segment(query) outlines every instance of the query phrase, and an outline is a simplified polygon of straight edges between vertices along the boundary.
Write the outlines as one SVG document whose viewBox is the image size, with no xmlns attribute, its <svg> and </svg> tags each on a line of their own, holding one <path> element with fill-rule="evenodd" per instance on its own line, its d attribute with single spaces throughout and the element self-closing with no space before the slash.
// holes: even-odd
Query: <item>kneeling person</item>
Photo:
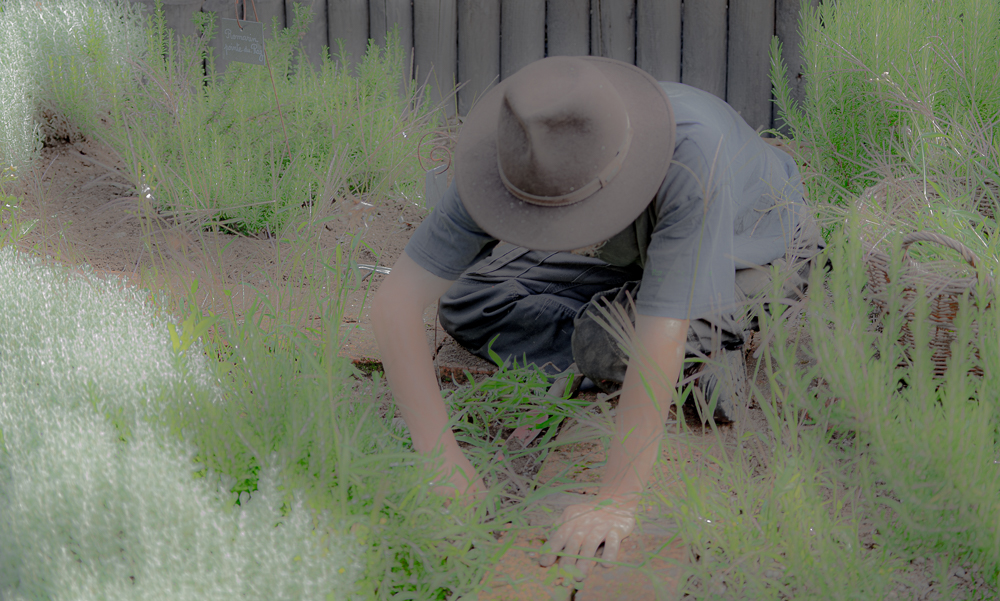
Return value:
<svg viewBox="0 0 1000 601">
<path fill-rule="evenodd" d="M 575 366 L 602 385 L 622 384 L 614 432 L 601 493 L 588 503 L 567 508 L 551 541 L 552 552 L 593 557 L 602 543 L 604 560 L 614 561 L 621 540 L 632 532 L 636 507 L 653 469 L 673 393 L 686 356 L 702 357 L 716 372 L 702 374 L 700 387 L 718 402 L 720 419 L 732 419 L 740 399 L 730 383 L 743 377 L 725 366 L 742 369 L 742 351 L 747 297 L 761 291 L 760 266 L 782 262 L 799 282 L 820 241 L 803 201 L 801 181 L 792 159 L 765 142 L 723 100 L 680 83 L 660 83 L 633 65 L 597 57 L 552 57 L 531 64 L 488 91 L 466 119 L 455 150 L 455 181 L 414 235 L 373 301 L 372 319 L 387 376 L 418 453 L 442 452 L 442 494 L 475 495 L 485 486 L 456 443 L 433 371 L 422 322 L 422 310 L 439 298 L 441 323 L 461 344 L 484 357 L 490 348 L 503 357 L 522 358 L 556 372 Z M 634 306 L 635 354 L 628 358 L 594 319 L 596 304 L 614 303 Z M 594 562 L 581 559 L 579 566 L 585 574 Z M 643 382 L 639 372 L 658 375 Z"/>
</svg>

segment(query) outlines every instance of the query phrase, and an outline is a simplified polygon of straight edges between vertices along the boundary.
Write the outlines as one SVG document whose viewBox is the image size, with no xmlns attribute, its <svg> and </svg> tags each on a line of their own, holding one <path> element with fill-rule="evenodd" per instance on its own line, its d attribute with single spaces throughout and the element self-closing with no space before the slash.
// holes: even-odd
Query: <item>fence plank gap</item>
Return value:
<svg viewBox="0 0 1000 601">
<path fill-rule="evenodd" d="M 368 0 L 329 0 L 328 7 L 328 28 L 330 43 L 330 52 L 331 58 L 340 58 L 345 59 L 351 73 L 356 72 L 356 68 L 366 54 L 369 36 L 369 9 Z M 340 56 L 342 51 L 346 56 Z"/>
<path fill-rule="evenodd" d="M 297 3 L 310 10 L 312 17 L 309 26 L 300 42 L 301 51 L 313 66 L 320 66 L 325 50 L 329 45 L 328 34 L 327 0 L 295 0 L 295 2 L 288 2 L 285 6 L 285 19 L 289 26 L 294 25 L 294 4 Z"/>
<path fill-rule="evenodd" d="M 413 13 L 411 0 L 370 0 L 369 7 L 369 34 L 374 43 L 381 47 L 385 47 L 387 37 L 394 27 L 398 27 L 400 44 L 404 51 L 404 57 L 403 74 L 399 90 L 402 96 L 410 79 L 413 77 Z"/>
<path fill-rule="evenodd" d="M 775 34 L 782 43 L 782 54 L 787 70 L 790 81 L 790 89 L 792 98 L 801 105 L 805 97 L 805 81 L 803 77 L 803 58 L 801 48 L 801 38 L 798 26 L 801 0 L 776 0 L 775 7 Z M 772 122 L 774 127 L 778 126 L 777 106 L 772 106 Z M 783 127 L 779 130 L 786 136 L 793 134 L 787 127 Z M 814 8 L 819 5 L 819 0 L 810 0 L 809 4 Z"/>
</svg>

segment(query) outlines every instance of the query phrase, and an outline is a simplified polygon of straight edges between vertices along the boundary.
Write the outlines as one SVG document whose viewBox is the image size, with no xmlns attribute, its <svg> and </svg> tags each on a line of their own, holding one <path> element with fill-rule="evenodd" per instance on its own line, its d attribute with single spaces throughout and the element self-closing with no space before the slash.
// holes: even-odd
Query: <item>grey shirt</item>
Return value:
<svg viewBox="0 0 1000 601">
<path fill-rule="evenodd" d="M 783 256 L 804 211 L 802 182 L 792 158 L 762 140 L 727 103 L 708 93 L 680 83 L 660 82 L 670 99 L 677 127 L 673 161 L 656 196 L 630 227 L 611 238 L 598 252 L 597 257 L 613 265 L 637 264 L 644 270 L 636 307 L 640 314 L 688 320 L 731 311 L 735 308 L 735 270 L 765 264 Z M 420 225 L 404 251 L 423 268 L 440 277 L 453 280 L 492 249 L 496 240 L 484 232 L 468 215 L 453 183 L 432 213 Z"/>
</svg>

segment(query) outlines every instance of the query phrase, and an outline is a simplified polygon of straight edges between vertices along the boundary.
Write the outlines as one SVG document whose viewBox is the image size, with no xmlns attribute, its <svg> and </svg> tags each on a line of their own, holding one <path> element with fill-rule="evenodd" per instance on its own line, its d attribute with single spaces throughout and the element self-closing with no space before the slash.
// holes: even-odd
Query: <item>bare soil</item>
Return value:
<svg viewBox="0 0 1000 601">
<path fill-rule="evenodd" d="M 218 301 L 221 290 L 229 290 L 236 301 L 234 311 L 241 317 L 246 307 L 239 301 L 256 289 L 272 293 L 279 278 L 278 263 L 288 260 L 293 240 L 263 236 L 245 237 L 204 230 L 175 217 L 158 212 L 136 194 L 126 167 L 112 150 L 97 142 L 83 140 L 44 149 L 39 171 L 25 183 L 26 201 L 21 218 L 39 220 L 20 246 L 70 265 L 89 265 L 98 273 L 130 278 L 153 278 L 143 283 L 185 293 L 191 280 L 197 278 L 206 299 Z M 426 211 L 413 203 L 383 201 L 376 207 L 355 198 L 343 198 L 328 209 L 329 219 L 307 232 L 327 252 L 360 230 L 361 244 L 354 259 L 361 264 L 391 266 L 399 256 L 410 234 Z M 382 276 L 373 272 L 372 282 L 376 284 Z"/>
</svg>

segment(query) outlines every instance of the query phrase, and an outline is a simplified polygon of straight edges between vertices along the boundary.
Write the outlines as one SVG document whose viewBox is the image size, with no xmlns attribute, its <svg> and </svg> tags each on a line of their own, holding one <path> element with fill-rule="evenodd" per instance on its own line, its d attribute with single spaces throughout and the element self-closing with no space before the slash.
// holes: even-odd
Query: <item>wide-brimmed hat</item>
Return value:
<svg viewBox="0 0 1000 601">
<path fill-rule="evenodd" d="M 485 232 L 501 240 L 536 250 L 570 250 L 598 243 L 625 229 L 650 203 L 665 177 L 674 149 L 675 127 L 672 109 L 666 94 L 653 77 L 636 67 L 620 61 L 597 57 L 550 57 L 530 64 L 498 84 L 481 99 L 466 118 L 457 143 L 455 168 L 459 196 L 471 217 Z"/>
</svg>

